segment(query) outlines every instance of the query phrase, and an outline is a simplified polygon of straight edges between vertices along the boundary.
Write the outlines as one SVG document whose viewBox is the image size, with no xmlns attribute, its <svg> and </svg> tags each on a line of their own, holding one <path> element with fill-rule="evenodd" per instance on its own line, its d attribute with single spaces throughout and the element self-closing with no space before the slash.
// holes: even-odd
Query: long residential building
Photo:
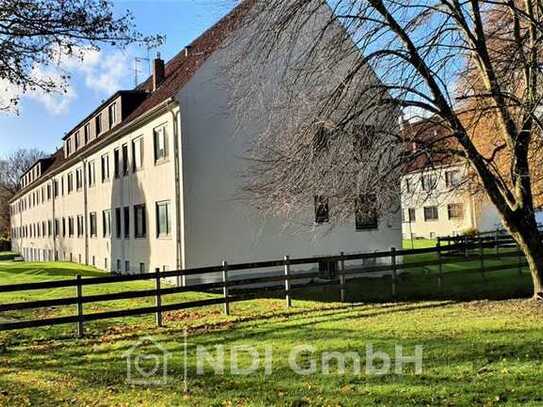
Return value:
<svg viewBox="0 0 543 407">
<path fill-rule="evenodd" d="M 12 246 L 27 259 L 35 261 L 60 260 L 88 264 L 104 270 L 121 273 L 135 273 L 221 264 L 223 260 L 235 262 L 280 258 L 287 254 L 300 257 L 378 250 L 401 246 L 401 222 L 399 212 L 376 219 L 353 212 L 352 223 L 336 225 L 332 230 L 327 226 L 330 201 L 308 202 L 307 212 L 291 232 L 284 218 L 271 215 L 263 215 L 236 197 L 242 183 L 240 175 L 249 164 L 243 158 L 249 139 L 267 119 L 265 105 L 260 123 L 233 114 L 229 88 L 232 81 L 224 67 L 237 45 L 236 38 L 248 38 L 245 26 L 239 23 L 251 8 L 252 2 L 244 2 L 166 64 L 160 58 L 154 59 L 152 76 L 134 89 L 117 92 L 65 135 L 62 148 L 49 158 L 38 161 L 22 178 L 22 189 L 11 201 Z M 273 92 L 273 73 L 279 70 L 277 66 L 269 66 L 269 77 L 250 79 L 265 92 Z M 323 6 L 322 15 L 316 17 L 315 24 L 325 24 L 330 8 Z"/>
</svg>

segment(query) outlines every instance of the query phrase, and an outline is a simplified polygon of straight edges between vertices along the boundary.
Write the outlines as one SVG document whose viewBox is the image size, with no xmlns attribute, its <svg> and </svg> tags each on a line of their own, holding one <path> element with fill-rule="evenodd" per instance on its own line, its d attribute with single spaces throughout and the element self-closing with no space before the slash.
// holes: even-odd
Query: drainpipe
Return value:
<svg viewBox="0 0 543 407">
<path fill-rule="evenodd" d="M 86 162 L 83 158 L 81 161 L 83 166 L 82 169 L 83 194 L 84 198 L 84 222 L 85 228 L 84 226 L 85 249 L 84 256 L 85 254 L 85 264 L 88 265 L 89 263 L 89 248 L 88 250 L 89 242 L 88 216 L 88 207 L 87 184 L 87 175 Z M 98 222 L 97 218 L 95 222 Z"/>
<path fill-rule="evenodd" d="M 173 123 L 174 157 L 175 199 L 176 223 L 176 269 L 180 271 L 183 267 L 182 260 L 183 243 L 182 234 L 184 234 L 184 229 L 181 228 L 184 226 L 184 220 L 182 223 L 182 207 L 181 197 L 182 191 L 181 189 L 182 177 L 180 168 L 181 144 L 180 106 L 177 114 L 171 106 L 169 110 L 171 114 Z M 186 285 L 186 276 L 177 277 L 177 285 L 178 287 Z"/>
</svg>

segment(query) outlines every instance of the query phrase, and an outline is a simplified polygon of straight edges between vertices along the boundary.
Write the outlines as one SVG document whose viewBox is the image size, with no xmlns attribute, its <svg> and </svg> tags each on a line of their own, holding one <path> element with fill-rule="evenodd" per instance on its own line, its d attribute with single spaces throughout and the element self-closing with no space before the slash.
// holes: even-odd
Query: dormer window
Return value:
<svg viewBox="0 0 543 407">
<path fill-rule="evenodd" d="M 96 136 L 100 135 L 102 132 L 102 115 L 101 113 L 96 116 L 95 121 L 96 132 Z"/>
<path fill-rule="evenodd" d="M 117 110 L 116 108 L 117 104 L 118 103 L 114 102 L 110 105 L 109 106 L 108 111 L 109 123 L 109 127 L 110 129 L 114 126 L 117 121 Z"/>
<path fill-rule="evenodd" d="M 88 123 L 84 126 L 83 130 L 84 134 L 84 139 L 86 145 L 89 141 L 90 137 L 90 123 Z"/>
<path fill-rule="evenodd" d="M 71 138 L 68 138 L 65 143 L 65 148 L 66 156 L 72 155 L 71 154 Z"/>
<path fill-rule="evenodd" d="M 75 137 L 75 151 L 77 151 L 80 147 L 80 136 L 79 132 L 76 132 Z"/>
</svg>

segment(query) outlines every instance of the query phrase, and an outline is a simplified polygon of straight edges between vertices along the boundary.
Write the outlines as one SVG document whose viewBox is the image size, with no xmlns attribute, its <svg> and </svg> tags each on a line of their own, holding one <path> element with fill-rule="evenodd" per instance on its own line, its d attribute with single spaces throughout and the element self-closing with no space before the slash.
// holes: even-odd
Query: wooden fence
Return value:
<svg viewBox="0 0 543 407">
<path fill-rule="evenodd" d="M 484 280 L 486 273 L 511 269 L 511 265 L 485 265 L 486 260 L 501 258 L 518 258 L 519 273 L 526 264 L 521 252 L 517 251 L 511 238 L 505 236 L 498 239 L 483 237 L 476 239 L 465 239 L 461 242 L 450 239 L 440 239 L 436 247 L 407 250 L 392 249 L 385 252 L 368 253 L 308 258 L 290 258 L 286 256 L 280 260 L 238 264 L 229 264 L 225 261 L 220 265 L 209 267 L 135 275 L 127 275 L 69 279 L 56 281 L 17 284 L 0 286 L 0 293 L 17 292 L 30 292 L 41 289 L 74 288 L 73 297 L 0 304 L 0 312 L 17 311 L 48 307 L 74 306 L 74 315 L 31 320 L 0 321 L 0 331 L 66 324 L 75 324 L 78 336 L 83 336 L 85 322 L 149 314 L 156 314 L 156 326 L 162 326 L 163 316 L 165 312 L 219 304 L 223 305 L 225 314 L 230 314 L 230 304 L 253 299 L 273 293 L 274 297 L 284 297 L 286 308 L 291 306 L 293 293 L 318 287 L 333 287 L 339 290 L 338 301 L 346 302 L 345 292 L 351 281 L 377 273 L 386 273 L 390 278 L 390 293 L 392 298 L 397 298 L 400 273 L 410 269 L 437 268 L 437 286 L 442 287 L 445 275 L 444 265 L 451 263 L 473 262 L 475 257 L 481 262 L 475 267 L 464 269 L 461 273 L 481 273 Z M 154 298 L 154 306 L 93 313 L 84 313 L 85 305 L 106 301 L 123 300 L 137 298 Z M 85 287 L 123 282 L 145 281 L 154 281 L 154 288 L 93 295 L 84 294 Z M 164 305 L 162 296 L 184 292 L 208 292 L 221 293 L 221 297 Z M 162 285 L 163 280 L 207 275 L 222 276 L 218 281 L 191 284 L 184 286 Z M 375 261 L 375 265 L 349 269 L 344 264 L 355 261 Z M 332 275 L 324 279 L 318 267 L 324 264 L 334 264 Z M 282 270 L 274 275 L 260 276 L 254 271 L 272 268 Z M 295 266 L 318 266 L 309 270 L 293 272 Z M 430 260 L 421 259 L 420 255 L 434 255 Z"/>
</svg>

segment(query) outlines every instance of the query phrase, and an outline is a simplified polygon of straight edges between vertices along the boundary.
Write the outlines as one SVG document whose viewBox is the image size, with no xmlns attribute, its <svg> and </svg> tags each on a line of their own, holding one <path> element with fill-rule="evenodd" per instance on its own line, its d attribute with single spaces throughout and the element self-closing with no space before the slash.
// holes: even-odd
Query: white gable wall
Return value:
<svg viewBox="0 0 543 407">
<path fill-rule="evenodd" d="M 224 260 L 233 263 L 249 261 L 278 259 L 286 255 L 294 257 L 305 257 L 323 255 L 336 255 L 340 252 L 353 253 L 387 250 L 391 247 L 401 248 L 401 222 L 399 213 L 380 219 L 378 231 L 356 232 L 354 212 L 350 222 L 331 229 L 327 225 L 309 226 L 314 218 L 313 202 L 308 202 L 307 210 L 301 219 L 289 220 L 260 214 L 245 202 L 238 199 L 242 180 L 239 175 L 246 169 L 247 161 L 243 159 L 247 145 L 247 141 L 267 120 L 266 112 L 262 111 L 261 120 L 247 119 L 240 122 L 230 106 L 231 94 L 228 89 L 231 78 L 224 77 L 229 74 L 224 70 L 224 58 L 229 58 L 229 49 L 216 51 L 178 95 L 181 113 L 182 167 L 184 191 L 184 268 L 219 264 Z M 273 82 L 262 83 L 263 87 L 273 88 Z"/>
</svg>

